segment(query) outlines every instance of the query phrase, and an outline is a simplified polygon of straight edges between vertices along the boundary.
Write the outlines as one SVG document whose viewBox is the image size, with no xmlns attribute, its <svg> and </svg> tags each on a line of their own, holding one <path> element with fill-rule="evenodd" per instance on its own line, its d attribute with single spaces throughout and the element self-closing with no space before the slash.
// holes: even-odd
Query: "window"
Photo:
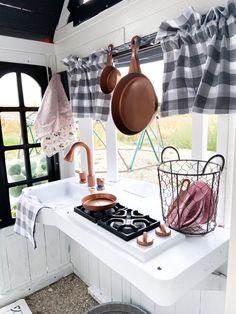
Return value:
<svg viewBox="0 0 236 314">
<path fill-rule="evenodd" d="M 122 176 L 129 177 L 136 179 L 148 181 L 156 184 L 157 180 L 156 166 L 160 161 L 160 153 L 163 147 L 170 145 L 176 147 L 180 152 L 181 158 L 192 158 L 192 133 L 193 121 L 192 114 L 186 114 L 167 117 L 153 120 L 151 124 L 143 131 L 133 136 L 128 136 L 118 132 L 118 162 L 119 171 Z M 158 117 L 162 98 L 162 80 L 164 62 L 160 46 L 148 46 L 150 47 L 141 48 L 139 52 L 139 57 L 142 73 L 149 78 L 153 85 L 157 95 L 159 106 L 157 113 Z M 120 46 L 114 50 L 122 51 L 114 56 L 115 65 L 120 71 L 122 76 L 127 74 L 131 56 L 130 51 L 125 50 Z M 208 121 L 208 155 L 211 156 L 216 150 L 216 116 L 210 116 Z M 127 43 L 124 48 L 128 48 Z"/>
<path fill-rule="evenodd" d="M 42 183 L 59 179 L 59 170 L 58 155 L 48 159 L 43 152 L 36 138 L 34 126 L 34 122 L 36 114 L 47 86 L 47 73 L 45 67 L 7 63 L 1 63 L 0 64 L 0 179 L 0 195 L 1 199 L 0 206 L 0 228 L 13 224 L 14 220 L 17 201 L 24 187 Z"/>
</svg>

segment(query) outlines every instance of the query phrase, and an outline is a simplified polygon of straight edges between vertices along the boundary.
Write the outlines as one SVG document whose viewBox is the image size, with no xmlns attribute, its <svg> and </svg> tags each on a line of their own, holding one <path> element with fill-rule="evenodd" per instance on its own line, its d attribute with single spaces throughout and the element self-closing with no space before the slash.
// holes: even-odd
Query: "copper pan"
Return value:
<svg viewBox="0 0 236 314">
<path fill-rule="evenodd" d="M 86 196 L 81 199 L 82 204 L 84 208 L 94 212 L 97 211 L 102 211 L 108 209 L 109 209 L 115 206 L 117 198 L 113 194 L 107 193 L 95 193 Z"/>
<path fill-rule="evenodd" d="M 132 38 L 131 44 L 132 52 L 130 65 L 128 74 L 119 81 L 114 90 L 112 100 L 112 117 L 117 128 L 123 133 L 129 135 L 137 134 L 147 127 L 155 115 L 158 107 L 157 97 L 151 82 L 146 76 L 142 74 L 138 57 L 138 51 L 139 47 L 138 44 L 141 39 L 137 36 Z"/>
<path fill-rule="evenodd" d="M 107 65 L 106 66 L 103 70 L 101 75 L 100 82 L 100 87 L 104 94 L 110 94 L 114 89 L 116 85 L 120 79 L 121 78 L 121 74 L 119 70 L 115 68 L 112 64 L 112 52 L 113 46 L 111 43 L 108 47 Z"/>
</svg>

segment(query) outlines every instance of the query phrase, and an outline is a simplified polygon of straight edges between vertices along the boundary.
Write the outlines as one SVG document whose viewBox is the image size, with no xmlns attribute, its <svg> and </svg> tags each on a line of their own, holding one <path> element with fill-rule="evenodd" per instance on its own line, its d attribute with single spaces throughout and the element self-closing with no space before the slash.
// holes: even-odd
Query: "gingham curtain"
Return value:
<svg viewBox="0 0 236 314">
<path fill-rule="evenodd" d="M 85 58 L 81 58 L 74 56 L 69 56 L 61 61 L 67 66 L 67 71 L 69 75 L 69 82 L 70 96 L 73 114 L 74 118 L 80 118 L 89 117 L 98 120 L 107 121 L 109 113 L 111 95 L 106 95 L 101 91 L 100 86 L 100 79 L 102 71 L 106 64 L 107 60 L 107 52 L 103 48 L 91 54 Z"/>
<path fill-rule="evenodd" d="M 161 115 L 166 116 L 176 114 L 183 114 L 191 112 L 214 114 L 224 114 L 236 112 L 236 1 L 229 0 L 226 8 L 220 7 L 212 8 L 207 14 L 202 15 L 197 12 L 191 7 L 177 19 L 162 23 L 156 37 L 156 42 L 160 42 L 163 51 L 164 61 L 163 98 L 161 108 Z"/>
</svg>

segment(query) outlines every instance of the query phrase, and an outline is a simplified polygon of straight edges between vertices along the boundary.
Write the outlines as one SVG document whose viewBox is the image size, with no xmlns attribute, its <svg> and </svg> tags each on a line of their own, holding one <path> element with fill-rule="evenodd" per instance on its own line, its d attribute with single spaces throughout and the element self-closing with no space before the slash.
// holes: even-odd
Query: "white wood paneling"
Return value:
<svg viewBox="0 0 236 314">
<path fill-rule="evenodd" d="M 218 314 L 224 314 L 224 302 L 222 302 L 222 300 L 224 301 L 225 296 L 225 292 L 203 291 L 201 293 L 201 314 L 207 314 L 211 313 Z"/>
<path fill-rule="evenodd" d="M 123 302 L 130 302 L 131 296 L 131 285 L 128 280 L 127 280 L 124 278 L 122 278 L 122 298 Z"/>
<path fill-rule="evenodd" d="M 43 225 L 36 224 L 35 233 L 35 237 L 37 246 L 37 250 L 33 249 L 32 244 L 27 241 L 27 247 L 29 256 L 30 274 L 30 279 L 33 280 L 37 279 L 44 275 L 47 271 L 47 263 L 45 251 L 45 245 L 44 230 Z"/>
<path fill-rule="evenodd" d="M 235 162 L 234 160 L 233 177 L 233 185 L 232 202 L 231 223 L 231 234 L 229 250 L 228 272 L 227 286 L 226 293 L 226 299 L 225 314 L 232 314 L 236 313 L 236 300 L 235 296 L 236 286 L 235 274 L 236 256 L 236 230 L 235 226 L 236 216 L 236 167 Z M 236 140 L 234 144 L 235 146 L 236 144 Z"/>
<path fill-rule="evenodd" d="M 111 273 L 111 292 L 112 298 L 111 296 L 112 301 L 122 302 L 122 278 L 117 272 L 113 271 Z"/>
<path fill-rule="evenodd" d="M 45 240 L 46 245 L 45 247 L 46 251 L 47 267 L 47 271 L 50 272 L 55 270 L 59 267 L 61 263 L 60 246 L 60 240 L 59 231 L 56 227 L 50 226 L 44 226 Z"/>
<path fill-rule="evenodd" d="M 131 303 L 142 308 L 151 314 L 223 314 L 222 309 L 224 306 L 224 286 L 218 284 L 216 279 L 220 277 L 213 274 L 208 283 L 206 278 L 205 282 L 198 285 L 195 290 L 191 290 L 176 303 L 170 306 L 164 307 L 154 303 L 136 287 L 132 285 L 124 278 L 112 270 L 106 265 L 100 261 L 92 254 L 89 253 L 89 278 L 86 284 L 90 285 L 89 291 L 95 298 L 98 302 L 121 301 L 119 302 Z M 72 261 L 78 275 L 84 277 L 83 273 L 84 266 L 80 256 L 81 246 L 72 240 L 71 251 Z M 94 274 L 91 272 L 97 272 L 99 278 Z M 86 251 L 83 247 L 81 251 Z"/>
<path fill-rule="evenodd" d="M 228 228 L 230 227 L 230 223 L 232 203 L 233 185 L 233 170 L 235 166 L 235 139 L 236 121 L 236 117 L 235 113 L 230 115 L 222 115 L 218 116 L 217 131 L 217 153 L 222 154 L 225 158 L 226 163 L 224 171 L 221 177 L 221 184 L 219 194 L 219 203 L 218 207 L 219 217 L 219 222 L 223 225 Z"/>
<path fill-rule="evenodd" d="M 54 72 L 55 71 L 56 63 L 55 52 L 53 44 L 44 43 L 36 41 L 21 39 L 10 37 L 4 36 L 0 36 L 0 61 L 31 64 L 37 65 L 50 66 Z"/>
<path fill-rule="evenodd" d="M 57 280 L 62 276 L 67 275 L 72 272 L 72 264 L 70 263 L 68 239 L 60 231 L 54 227 L 46 227 L 36 224 L 36 239 L 37 247 L 34 251 L 30 242 L 26 239 L 14 233 L 12 226 L 0 230 L 0 277 L 1 281 L 0 286 L 0 307 L 21 297 L 23 297 Z"/>
<path fill-rule="evenodd" d="M 132 285 L 131 286 L 131 303 L 137 306 L 140 306 L 141 302 L 141 293 L 139 289 Z"/>
<path fill-rule="evenodd" d="M 81 57 L 88 56 L 89 54 L 102 47 L 107 48 L 109 43 L 114 43 L 112 44 L 117 45 L 121 42 L 119 41 L 124 42 L 124 30 L 125 29 L 121 28 L 113 32 L 110 31 L 110 28 L 107 28 L 106 31 L 107 32 L 106 36 L 101 35 L 101 37 L 92 38 L 89 42 L 87 30 L 78 35 L 78 38 L 76 38 L 76 41 L 80 42 L 80 46 L 73 40 L 75 39 L 73 36 L 65 39 L 66 42 L 59 43 L 55 42 L 55 48 L 57 51 L 56 58 L 57 56 L 57 67 L 58 71 L 64 70 L 65 66 L 62 64 L 61 60 L 71 54 L 80 56 Z M 84 39 L 86 39 L 86 43 L 83 44 Z"/>
<path fill-rule="evenodd" d="M 59 231 L 59 238 L 60 256 L 60 264 L 65 264 L 70 262 L 70 258 L 69 243 L 70 240 L 69 239 L 63 232 Z"/>
<path fill-rule="evenodd" d="M 0 273 L 1 271 L 1 278 L 2 280 L 0 284 L 0 294 L 1 294 L 10 289 L 11 285 L 9 278 L 10 277 L 8 263 L 6 247 L 6 243 L 5 238 L 6 230 L 11 229 L 12 229 L 11 226 L 10 228 L 6 228 L 0 231 L 0 248 L 1 268 Z"/>
<path fill-rule="evenodd" d="M 84 247 L 80 246 L 80 257 L 79 261 L 81 269 L 81 278 L 85 283 L 89 285 L 89 254 L 87 250 Z"/>
<path fill-rule="evenodd" d="M 70 242 L 70 252 L 71 262 L 73 266 L 74 270 L 74 273 L 81 278 L 82 277 L 81 273 L 80 256 L 80 245 L 74 241 L 72 239 Z"/>
<path fill-rule="evenodd" d="M 21 238 L 20 236 L 13 234 L 6 239 L 7 243 L 6 244 L 7 256 L 9 271 L 10 276 L 11 288 L 15 288 L 20 286 L 20 285 L 24 284 L 30 280 L 29 261 L 28 256 L 27 245 L 26 240 Z"/>
<path fill-rule="evenodd" d="M 106 265 L 100 261 L 99 262 L 99 269 L 100 285 L 100 289 L 101 293 L 105 295 L 110 302 L 112 299 L 112 291 L 111 276 L 112 272 L 110 268 Z"/>
<path fill-rule="evenodd" d="M 111 114 L 110 114 L 105 126 L 106 135 L 107 151 L 106 149 L 107 163 L 107 180 L 110 181 L 117 181 L 118 179 L 118 164 L 117 143 L 117 129 L 115 128 L 113 120 Z"/>
<path fill-rule="evenodd" d="M 186 296 L 182 298 L 176 303 L 175 308 L 176 314 L 188 313 L 191 314 L 198 314 L 200 313 L 201 299 L 201 292 L 199 291 L 190 291 Z"/>
<path fill-rule="evenodd" d="M 170 306 L 168 307 L 164 307 L 156 305 L 155 308 L 155 314 L 176 314 L 175 307 L 175 305 Z M 189 313 L 180 313 L 183 314 L 191 314 Z"/>
<path fill-rule="evenodd" d="M 230 117 L 227 115 L 221 115 L 217 117 L 217 153 L 221 154 L 225 157 L 226 161 L 226 169 L 227 167 L 227 160 L 228 150 L 229 128 L 229 123 Z M 223 226 L 225 223 L 224 219 L 225 213 L 226 197 L 227 199 L 226 193 L 227 195 L 228 186 L 226 189 L 226 184 L 227 180 L 226 175 L 226 171 L 225 168 L 221 176 L 221 182 L 219 191 L 218 212 L 217 219 L 217 223 Z M 229 203 L 230 199 L 228 202 Z"/>
<path fill-rule="evenodd" d="M 146 295 L 142 294 L 141 293 L 140 307 L 145 310 L 149 312 L 150 313 L 155 313 L 155 306 L 154 302 L 149 299 Z"/>
<path fill-rule="evenodd" d="M 208 131 L 208 117 L 209 116 L 196 113 L 193 113 L 192 116 L 192 158 L 194 159 L 205 160 L 206 158 L 207 147 Z"/>
<path fill-rule="evenodd" d="M 93 254 L 89 253 L 89 284 L 98 288 L 99 289 L 100 289 L 100 285 L 99 270 L 99 262 L 98 260 Z"/>
</svg>

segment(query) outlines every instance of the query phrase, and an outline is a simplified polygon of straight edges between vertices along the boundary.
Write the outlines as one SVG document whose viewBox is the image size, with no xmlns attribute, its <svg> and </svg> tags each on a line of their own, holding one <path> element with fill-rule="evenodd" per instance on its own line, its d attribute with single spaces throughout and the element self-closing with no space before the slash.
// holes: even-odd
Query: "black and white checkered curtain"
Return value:
<svg viewBox="0 0 236 314">
<path fill-rule="evenodd" d="M 72 107 L 73 114 L 74 118 L 80 118 L 89 117 L 98 120 L 107 121 L 109 115 L 111 95 L 106 95 L 101 91 L 100 86 L 100 79 L 102 71 L 105 66 L 107 62 L 107 53 L 103 48 L 91 54 L 85 58 L 81 58 L 74 56 L 69 56 L 61 61 L 67 66 L 67 71 L 69 75 L 69 82 L 70 96 Z"/>
<path fill-rule="evenodd" d="M 163 98 L 161 109 L 161 115 L 166 116 L 176 114 L 183 114 L 191 112 L 214 114 L 224 114 L 236 112 L 236 1 L 230 0 L 225 8 L 221 7 L 212 8 L 207 14 L 202 15 L 197 12 L 191 7 L 177 19 L 161 23 L 155 42 L 160 42 L 163 51 L 164 61 Z"/>
</svg>

